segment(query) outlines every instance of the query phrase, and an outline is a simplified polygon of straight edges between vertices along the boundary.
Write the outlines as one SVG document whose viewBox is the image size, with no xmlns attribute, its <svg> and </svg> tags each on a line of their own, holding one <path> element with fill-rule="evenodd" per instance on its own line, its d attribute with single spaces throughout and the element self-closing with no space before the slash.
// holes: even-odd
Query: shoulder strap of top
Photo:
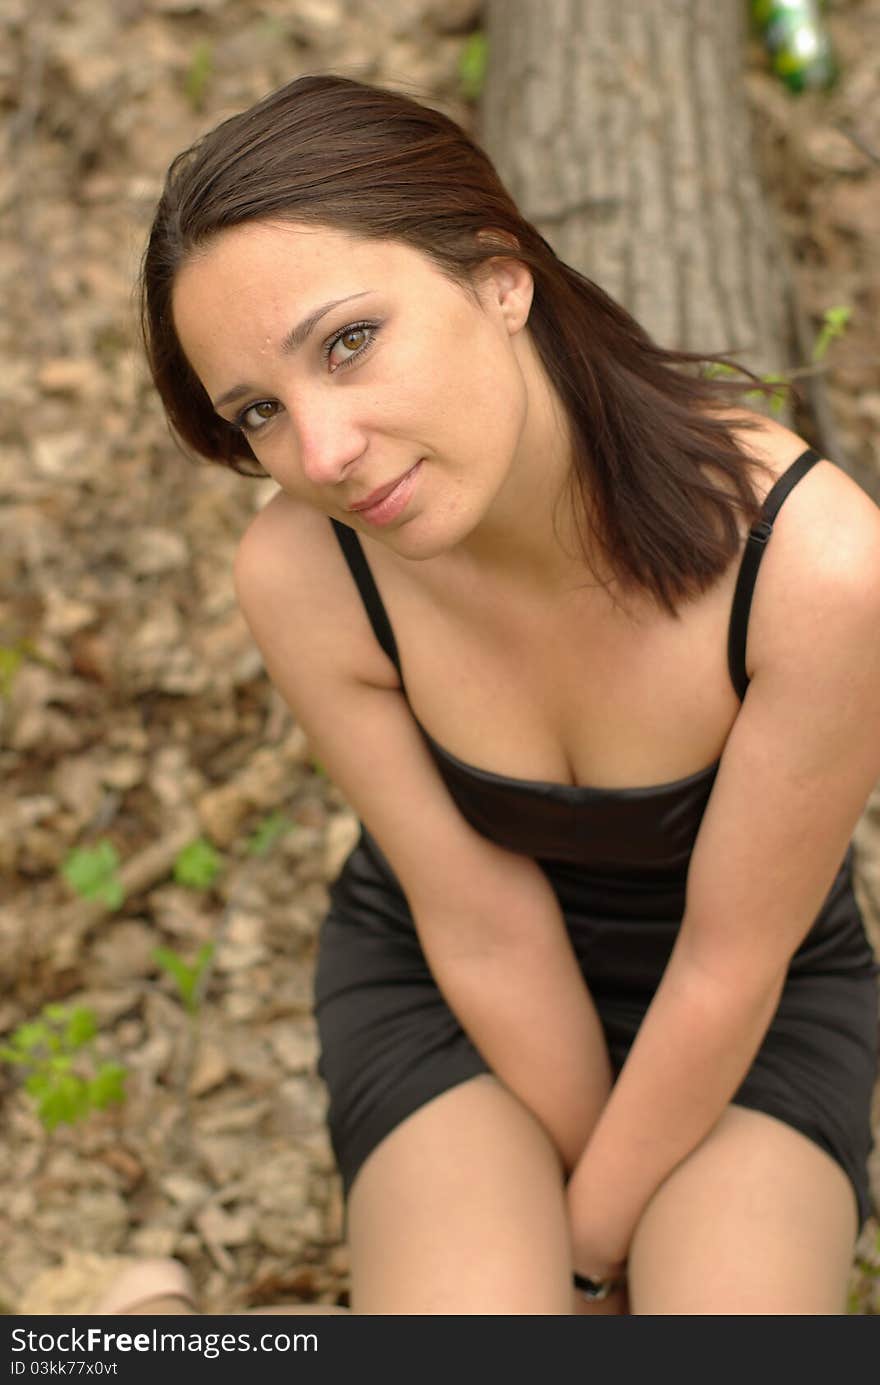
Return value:
<svg viewBox="0 0 880 1385">
<path fill-rule="evenodd" d="M 402 672 L 394 634 L 383 603 L 356 531 L 339 521 L 331 518 L 331 523 L 361 598 L 375 635 L 380 646 L 393 663 L 403 682 Z"/>
<path fill-rule="evenodd" d="M 821 457 L 813 448 L 807 448 L 777 480 L 765 498 L 759 520 L 750 530 L 740 567 L 733 600 L 728 637 L 728 667 L 733 684 L 740 699 L 744 698 L 749 681 L 745 666 L 745 658 L 749 616 L 758 570 L 779 509 L 793 488 Z M 393 663 L 403 682 L 403 677 L 397 645 L 389 619 L 357 534 L 350 526 L 331 518 L 331 524 L 360 595 L 372 628 L 380 646 Z"/>
<path fill-rule="evenodd" d="M 740 699 L 744 698 L 749 681 L 745 665 L 746 646 L 749 616 L 756 578 L 766 546 L 772 533 L 773 523 L 781 506 L 793 488 L 821 457 L 814 449 L 808 448 L 786 470 L 777 480 L 768 493 L 762 506 L 761 517 L 751 529 L 745 546 L 733 600 L 728 638 L 728 667 L 733 684 Z"/>
</svg>

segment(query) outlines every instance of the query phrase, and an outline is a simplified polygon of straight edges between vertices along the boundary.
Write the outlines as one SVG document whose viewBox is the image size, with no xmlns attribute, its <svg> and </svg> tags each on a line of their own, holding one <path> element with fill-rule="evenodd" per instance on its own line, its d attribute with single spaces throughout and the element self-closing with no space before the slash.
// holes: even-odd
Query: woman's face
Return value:
<svg viewBox="0 0 880 1385">
<path fill-rule="evenodd" d="M 494 260 L 480 283 L 479 302 L 442 275 L 428 258 L 407 246 L 299 224 L 257 222 L 227 230 L 184 263 L 173 291 L 173 313 L 181 345 L 221 417 L 241 428 L 258 459 L 286 493 L 382 541 L 405 557 L 430 557 L 461 541 L 480 523 L 517 464 L 528 422 L 529 378 L 537 359 L 523 332 L 531 302 L 532 276 L 517 261 Z"/>
</svg>

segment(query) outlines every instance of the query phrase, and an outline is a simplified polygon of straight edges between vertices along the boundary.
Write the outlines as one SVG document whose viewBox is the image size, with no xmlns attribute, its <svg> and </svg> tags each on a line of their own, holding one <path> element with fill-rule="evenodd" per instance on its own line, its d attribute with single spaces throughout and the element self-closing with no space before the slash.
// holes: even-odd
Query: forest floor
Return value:
<svg viewBox="0 0 880 1385">
<path fill-rule="evenodd" d="M 98 1022 L 94 1061 L 125 1065 L 127 1100 L 47 1133 L 9 1063 L 0 1066 L 4 1137 L 0 1151 L 0 1313 L 82 1313 L 127 1256 L 176 1255 L 191 1268 L 208 1311 L 231 1312 L 268 1303 L 345 1304 L 348 1278 L 339 1182 L 327 1136 L 310 1006 L 316 932 L 333 878 L 357 833 L 352 812 L 311 759 L 308 745 L 268 680 L 233 599 L 231 567 L 238 535 L 275 486 L 184 461 L 172 446 L 139 355 L 131 291 L 148 221 L 169 159 L 207 127 L 302 71 L 329 70 L 422 92 L 479 135 L 478 117 L 459 84 L 460 54 L 480 19 L 479 0 L 127 0 L 87 5 L 5 0 L 0 26 L 0 100 L 9 135 L 9 155 L 0 168 L 3 405 L 0 426 L 0 1034 L 7 1040 L 49 1002 L 88 1006 Z M 822 373 L 827 452 L 880 479 L 880 273 L 876 217 L 880 198 L 880 0 L 846 0 L 828 7 L 843 76 L 831 94 L 791 97 L 769 73 L 756 43 L 748 49 L 746 77 L 768 192 L 789 244 L 802 312 L 812 342 L 827 307 L 850 305 L 853 319 Z M 118 852 L 125 903 L 113 910 L 77 895 L 61 870 L 72 851 L 107 842 Z M 859 824 L 859 892 L 875 938 L 880 917 L 880 801 Z M 880 1228 L 875 1217 L 862 1234 L 852 1277 L 852 1311 L 880 1312 Z M 193 1011 L 152 953 L 160 943 L 190 964 L 206 942 L 216 945 Z M 211 844 L 215 859 L 189 860 L 201 886 L 174 878 L 182 848 L 199 838 Z M 880 1167 L 871 1167 L 875 1202 L 880 1207 Z"/>
</svg>

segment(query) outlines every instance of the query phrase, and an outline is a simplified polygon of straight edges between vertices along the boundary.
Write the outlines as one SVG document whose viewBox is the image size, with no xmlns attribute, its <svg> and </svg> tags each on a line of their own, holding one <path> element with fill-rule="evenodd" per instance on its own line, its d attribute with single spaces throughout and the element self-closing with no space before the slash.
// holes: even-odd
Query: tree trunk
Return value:
<svg viewBox="0 0 880 1385">
<path fill-rule="evenodd" d="M 742 80 L 745 5 L 739 0 L 489 0 L 487 22 L 490 56 L 480 137 L 521 208 L 561 256 L 623 303 L 662 346 L 699 351 L 731 351 L 759 375 L 791 367 L 790 292 L 782 247 L 765 202 L 753 154 Z"/>
</svg>

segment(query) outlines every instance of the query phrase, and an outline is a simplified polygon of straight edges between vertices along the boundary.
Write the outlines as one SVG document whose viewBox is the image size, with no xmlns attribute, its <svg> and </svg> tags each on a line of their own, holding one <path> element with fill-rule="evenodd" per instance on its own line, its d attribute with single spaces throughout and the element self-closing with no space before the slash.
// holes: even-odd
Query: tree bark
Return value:
<svg viewBox="0 0 880 1385">
<path fill-rule="evenodd" d="M 764 197 L 752 150 L 750 121 L 743 90 L 744 6 L 740 0 L 489 0 L 487 18 L 490 59 L 479 135 L 516 201 L 562 258 L 608 290 L 663 346 L 698 351 L 730 351 L 758 374 L 791 368 L 790 289 L 783 248 Z"/>
</svg>

